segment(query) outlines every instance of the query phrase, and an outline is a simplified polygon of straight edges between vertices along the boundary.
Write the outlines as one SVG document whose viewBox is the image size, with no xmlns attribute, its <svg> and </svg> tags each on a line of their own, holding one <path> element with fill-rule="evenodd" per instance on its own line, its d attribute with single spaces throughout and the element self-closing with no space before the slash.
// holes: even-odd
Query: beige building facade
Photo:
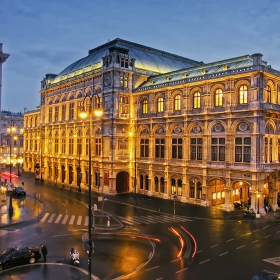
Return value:
<svg viewBox="0 0 280 280">
<path fill-rule="evenodd" d="M 91 140 L 92 185 L 95 191 L 106 194 L 133 192 L 169 199 L 176 197 L 180 201 L 204 206 L 219 205 L 226 211 L 232 211 L 234 201 L 250 202 L 252 208 L 265 215 L 263 208 L 265 200 L 276 209 L 279 189 L 280 131 L 280 72 L 275 70 L 263 60 L 261 54 L 248 55 L 207 64 L 120 39 L 116 39 L 89 51 L 87 56 L 75 62 L 66 68 L 59 74 L 47 74 L 41 83 L 41 104 L 36 110 L 24 112 L 24 168 L 33 170 L 42 179 L 66 186 L 88 188 L 89 142 Z M 88 110 L 91 104 L 93 113 L 96 107 L 102 107 L 103 117 L 96 117 L 91 112 L 91 118 L 81 119 L 78 113 L 84 109 Z M 92 123 L 92 134 L 89 138 L 89 123 Z"/>
</svg>

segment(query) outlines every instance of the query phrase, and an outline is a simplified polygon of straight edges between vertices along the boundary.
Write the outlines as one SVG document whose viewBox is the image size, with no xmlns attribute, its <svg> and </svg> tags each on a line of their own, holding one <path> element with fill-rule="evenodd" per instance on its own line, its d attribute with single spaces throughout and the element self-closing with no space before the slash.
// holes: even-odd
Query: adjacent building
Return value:
<svg viewBox="0 0 280 280">
<path fill-rule="evenodd" d="M 23 161 L 23 132 L 24 118 L 23 113 L 19 112 L 13 112 L 5 110 L 1 110 L 0 128 L 1 127 L 0 133 L 1 137 L 0 156 L 0 160 L 1 168 L 5 168 L 11 165 L 13 167 L 17 169 L 16 173 L 20 174 L 20 169 L 22 169 Z"/>
<path fill-rule="evenodd" d="M 59 74 L 47 74 L 41 82 L 41 104 L 36 110 L 24 112 L 24 168 L 36 171 L 43 179 L 67 186 L 88 188 L 89 143 L 91 139 L 91 159 L 93 188 L 96 192 L 111 194 L 126 192 L 134 192 L 167 199 L 176 198 L 180 201 L 205 206 L 220 205 L 227 211 L 232 211 L 234 201 L 249 202 L 253 208 L 263 212 L 263 205 L 266 200 L 276 209 L 279 189 L 280 131 L 280 72 L 275 70 L 262 59 L 262 54 L 245 55 L 211 63 L 204 63 L 120 39 L 116 39 L 89 51 L 87 56 L 71 64 Z M 78 114 L 83 110 L 87 110 L 92 118 L 81 119 Z M 103 117 L 95 117 L 94 112 L 95 108 L 103 108 Z"/>
</svg>

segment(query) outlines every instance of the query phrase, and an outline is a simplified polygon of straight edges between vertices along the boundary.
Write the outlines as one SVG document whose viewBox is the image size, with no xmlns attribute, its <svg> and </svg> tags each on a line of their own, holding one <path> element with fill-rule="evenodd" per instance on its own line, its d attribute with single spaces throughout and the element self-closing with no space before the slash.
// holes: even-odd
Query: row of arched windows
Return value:
<svg viewBox="0 0 280 280">
<path fill-rule="evenodd" d="M 246 85 L 242 85 L 239 87 L 238 94 L 238 103 L 241 104 L 247 104 L 248 102 L 248 88 Z M 220 88 L 219 88 L 215 90 L 214 95 L 214 106 L 217 107 L 222 107 L 224 102 L 224 94 L 222 89 Z M 193 95 L 193 109 L 200 109 L 202 105 L 201 99 L 202 95 L 199 91 L 196 91 Z M 178 111 L 181 110 L 182 106 L 182 98 L 180 94 L 178 92 L 173 98 L 173 107 L 174 111 Z M 163 112 L 164 112 L 164 101 L 163 97 L 159 97 L 157 100 L 156 109 L 158 113 Z M 146 98 L 142 100 L 142 114 L 147 114 L 149 111 L 149 102 L 147 98 Z"/>
</svg>

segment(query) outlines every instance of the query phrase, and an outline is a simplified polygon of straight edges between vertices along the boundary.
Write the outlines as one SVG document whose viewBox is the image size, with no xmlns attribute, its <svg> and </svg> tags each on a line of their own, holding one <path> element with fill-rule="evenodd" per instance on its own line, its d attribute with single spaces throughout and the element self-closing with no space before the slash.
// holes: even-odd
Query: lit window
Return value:
<svg viewBox="0 0 280 280">
<path fill-rule="evenodd" d="M 215 106 L 222 106 L 223 104 L 223 94 L 221 89 L 217 89 L 215 92 Z"/>
<path fill-rule="evenodd" d="M 176 111 L 181 110 L 181 97 L 178 93 L 174 98 L 174 110 Z"/>
<path fill-rule="evenodd" d="M 148 112 L 148 100 L 146 99 L 142 101 L 142 112 L 143 114 L 147 114 Z"/>
<path fill-rule="evenodd" d="M 164 102 L 162 97 L 160 97 L 159 99 L 158 97 L 157 104 L 157 112 L 163 112 L 164 108 L 163 109 Z"/>
<path fill-rule="evenodd" d="M 247 104 L 248 102 L 248 90 L 246 85 L 242 85 L 239 89 L 239 104 Z"/>
<path fill-rule="evenodd" d="M 197 92 L 194 94 L 193 101 L 193 108 L 196 109 L 200 108 L 201 106 L 201 97 L 199 92 Z"/>
</svg>

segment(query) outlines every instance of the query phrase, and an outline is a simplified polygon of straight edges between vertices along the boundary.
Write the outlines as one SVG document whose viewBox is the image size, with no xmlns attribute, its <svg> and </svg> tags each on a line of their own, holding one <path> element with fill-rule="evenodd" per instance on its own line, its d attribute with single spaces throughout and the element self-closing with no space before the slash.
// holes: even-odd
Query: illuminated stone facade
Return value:
<svg viewBox="0 0 280 280">
<path fill-rule="evenodd" d="M 227 211 L 232 211 L 234 200 L 246 202 L 250 199 L 252 208 L 257 209 L 258 201 L 261 214 L 265 198 L 273 208 L 277 208 L 278 180 L 278 169 L 280 157 L 280 72 L 273 69 L 263 61 L 261 54 L 248 55 L 207 64 L 119 39 L 117 39 L 89 51 L 88 56 L 75 62 L 63 70 L 59 75 L 47 74 L 41 85 L 41 104 L 38 110 L 25 112 L 25 167 L 34 170 L 36 164 L 42 166 L 42 177 L 46 180 L 69 187 L 76 188 L 80 180 L 82 188 L 87 188 L 88 180 L 88 147 L 89 119 L 83 120 L 79 117 L 79 111 L 91 95 L 98 96 L 104 112 L 103 118 L 92 117 L 93 128 L 92 143 L 92 179 L 94 191 L 114 194 L 124 192 L 134 192 L 173 200 L 175 193 L 179 201 L 205 206 L 220 205 Z M 135 173 L 137 181 L 134 186 Z"/>
</svg>

